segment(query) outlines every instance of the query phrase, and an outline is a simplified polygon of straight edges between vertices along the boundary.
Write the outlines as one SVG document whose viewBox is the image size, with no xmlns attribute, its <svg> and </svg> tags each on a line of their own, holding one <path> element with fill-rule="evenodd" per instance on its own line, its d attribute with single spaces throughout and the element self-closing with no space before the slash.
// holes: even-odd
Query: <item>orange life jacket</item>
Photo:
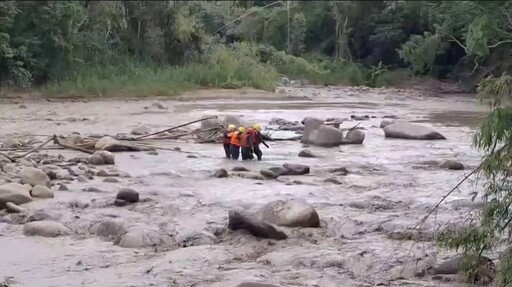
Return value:
<svg viewBox="0 0 512 287">
<path fill-rule="evenodd" d="M 232 145 L 238 146 L 239 148 L 240 144 L 240 138 L 239 133 L 240 132 L 236 131 L 232 133 L 230 143 Z"/>
<path fill-rule="evenodd" d="M 240 142 L 240 146 L 243 147 L 250 147 L 252 146 L 252 142 L 251 138 L 252 134 L 247 132 L 241 135 Z"/>
</svg>

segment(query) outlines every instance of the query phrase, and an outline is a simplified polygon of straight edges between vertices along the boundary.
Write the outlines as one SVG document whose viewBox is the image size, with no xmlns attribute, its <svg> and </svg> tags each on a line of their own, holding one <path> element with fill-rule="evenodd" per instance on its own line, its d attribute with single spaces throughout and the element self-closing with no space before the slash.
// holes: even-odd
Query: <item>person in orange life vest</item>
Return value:
<svg viewBox="0 0 512 287">
<path fill-rule="evenodd" d="M 248 128 L 246 132 L 247 133 L 242 134 L 241 137 L 240 143 L 241 149 L 242 160 L 251 160 L 255 157 L 253 156 L 254 138 L 254 131 L 252 128 Z"/>
<path fill-rule="evenodd" d="M 231 158 L 230 144 L 232 132 L 234 132 L 236 129 L 235 125 L 229 125 L 227 129 L 223 131 L 223 145 L 226 157 L 227 159 Z"/>
<path fill-rule="evenodd" d="M 245 128 L 243 127 L 239 127 L 238 131 L 235 131 L 231 133 L 230 145 L 231 155 L 231 159 L 238 160 L 240 153 L 240 143 L 241 135 L 245 132 Z"/>
<path fill-rule="evenodd" d="M 254 133 L 254 146 L 253 148 L 255 153 L 259 162 L 260 161 L 262 160 L 262 152 L 259 146 L 261 142 L 262 143 L 266 145 L 263 141 L 261 131 L 261 127 L 259 124 L 255 124 L 253 125 Z"/>
</svg>

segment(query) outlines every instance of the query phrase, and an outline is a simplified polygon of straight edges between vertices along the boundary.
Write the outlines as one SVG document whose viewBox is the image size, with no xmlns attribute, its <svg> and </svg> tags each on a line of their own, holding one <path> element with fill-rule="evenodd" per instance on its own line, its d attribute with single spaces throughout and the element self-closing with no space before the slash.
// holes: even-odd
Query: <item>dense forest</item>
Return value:
<svg viewBox="0 0 512 287">
<path fill-rule="evenodd" d="M 0 1 L 0 82 L 3 87 L 46 87 L 47 91 L 101 94 L 118 91 L 130 91 L 134 93 L 164 95 L 199 86 L 224 87 L 252 86 L 258 88 L 271 89 L 281 74 L 291 78 L 304 78 L 316 83 L 380 86 L 392 84 L 395 79 L 403 77 L 405 73 L 393 72 L 400 70 L 412 75 L 420 75 L 456 81 L 467 90 L 473 89 L 479 81 L 489 74 L 498 75 L 510 69 L 510 58 L 512 39 L 512 4 L 508 1 L 253 1 Z"/>
</svg>

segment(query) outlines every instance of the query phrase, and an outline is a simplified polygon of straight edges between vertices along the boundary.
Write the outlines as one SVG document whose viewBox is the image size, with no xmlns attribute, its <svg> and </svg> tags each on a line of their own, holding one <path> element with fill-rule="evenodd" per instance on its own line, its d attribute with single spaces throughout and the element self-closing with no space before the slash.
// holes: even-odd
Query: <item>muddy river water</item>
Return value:
<svg viewBox="0 0 512 287">
<path fill-rule="evenodd" d="M 433 238 L 438 227 L 449 222 L 456 222 L 475 205 L 470 202 L 471 193 L 479 188 L 471 180 L 461 186 L 416 233 L 410 230 L 466 174 L 479 163 L 480 155 L 471 148 L 471 140 L 478 121 L 487 109 L 471 96 L 425 97 L 414 91 L 385 89 L 308 87 L 304 88 L 281 88 L 276 95 L 253 91 L 204 91 L 163 102 L 169 109 L 155 109 L 149 100 L 62 101 L 54 102 L 25 100 L 26 109 L 18 109 L 19 103 L 0 104 L 0 141 L 18 135 L 42 135 L 80 133 L 84 135 L 128 133 L 135 127 L 145 125 L 156 131 L 209 115 L 241 115 L 247 122 L 259 122 L 265 127 L 273 116 L 298 122 L 307 116 L 322 118 L 350 118 L 351 114 L 371 116 L 370 120 L 359 122 L 367 136 L 363 144 L 328 148 L 308 147 L 320 158 L 303 158 L 296 156 L 303 147 L 298 141 L 269 141 L 270 149 L 263 148 L 264 160 L 260 162 L 236 162 L 225 159 L 220 145 L 171 140 L 155 141 L 155 145 L 171 148 L 180 147 L 183 152 L 159 150 L 157 155 L 140 152 L 116 153 L 116 168 L 130 175 L 119 178 L 120 182 L 107 183 L 98 178 L 84 182 L 74 181 L 68 185 L 69 191 L 54 190 L 55 198 L 35 201 L 22 205 L 29 213 L 38 210 L 55 212 L 63 216 L 58 220 L 74 231 L 74 235 L 52 238 L 23 236 L 23 224 L 0 223 L 0 283 L 5 276 L 9 286 L 236 286 L 243 282 L 262 282 L 282 286 L 458 286 L 454 283 L 434 281 L 431 276 L 414 276 L 420 271 L 450 254 L 436 247 Z M 320 216 L 321 228 L 282 228 L 289 236 L 288 240 L 276 241 L 256 238 L 243 232 L 226 231 L 228 210 L 239 209 L 253 212 L 271 200 L 301 198 L 314 206 Z M 162 238 L 159 245 L 141 248 L 124 248 L 87 232 L 91 225 L 105 219 L 114 219 L 129 228 L 145 231 Z M 447 137 L 447 141 L 422 141 L 386 139 L 378 124 L 386 114 L 430 126 Z M 255 171 L 285 163 L 301 163 L 311 166 L 311 174 L 263 181 L 237 177 L 211 178 L 212 172 L 219 168 L 230 170 L 237 165 Z M 140 192 L 141 202 L 125 207 L 116 207 L 111 204 L 119 187 L 130 187 Z M 428 162 L 456 159 L 465 165 L 466 170 L 456 171 L 432 167 Z M 325 171 L 333 167 L 346 167 L 350 173 L 345 176 L 334 176 Z M 81 153 L 65 150 L 52 150 L 47 152 L 70 157 Z M 346 121 L 341 127 L 353 127 L 359 121 Z M 85 187 L 96 187 L 102 192 L 83 192 Z M 325 179 L 334 177 L 342 184 L 325 183 Z M 79 203 L 89 204 L 87 208 L 76 208 Z"/>
</svg>

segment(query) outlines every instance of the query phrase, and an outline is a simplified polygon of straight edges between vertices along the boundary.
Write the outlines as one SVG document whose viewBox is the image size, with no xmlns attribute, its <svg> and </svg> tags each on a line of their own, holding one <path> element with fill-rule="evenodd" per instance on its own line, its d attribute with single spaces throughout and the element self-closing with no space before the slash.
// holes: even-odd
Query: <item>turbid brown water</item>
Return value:
<svg viewBox="0 0 512 287">
<path fill-rule="evenodd" d="M 416 92 L 385 89 L 331 88 L 284 88 L 276 95 L 259 92 L 214 91 L 203 92 L 192 101 L 185 96 L 178 101 L 166 101 L 167 110 L 151 109 L 151 101 L 25 102 L 27 109 L 20 109 L 14 104 L 0 104 L 1 139 L 18 134 L 69 134 L 75 130 L 83 134 L 117 134 L 143 124 L 158 130 L 209 115 L 241 114 L 246 121 L 266 124 L 274 117 L 301 121 L 305 116 L 349 118 L 351 114 L 376 116 L 360 123 L 367 135 L 364 144 L 329 149 L 310 147 L 321 158 L 300 158 L 296 155 L 304 147 L 298 142 L 270 142 L 262 162 L 234 162 L 223 158 L 222 146 L 212 144 L 198 144 L 175 141 L 155 141 L 159 146 L 174 147 L 196 154 L 199 158 L 188 158 L 186 153 L 160 150 L 157 156 L 142 152 L 116 154 L 116 167 L 132 176 L 120 178 L 121 183 L 105 183 L 99 178 L 86 182 L 69 184 L 69 191 L 55 191 L 55 199 L 38 200 L 22 206 L 28 210 L 54 211 L 62 214 L 61 221 L 75 231 L 75 235 L 55 238 L 27 237 L 23 235 L 23 225 L 0 223 L 0 276 L 9 277 L 12 286 L 231 286 L 248 281 L 272 283 L 281 286 L 455 286 L 457 284 L 434 281 L 429 276 L 421 277 L 413 275 L 448 254 L 436 248 L 431 236 L 439 225 L 460 219 L 471 208 L 470 193 L 477 188 L 470 180 L 448 199 L 422 228 L 423 233 L 418 242 L 408 239 L 418 233 L 409 231 L 471 168 L 478 165 L 480 156 L 471 148 L 471 138 L 478 119 L 486 110 L 472 97 L 427 98 Z M 312 204 L 319 213 L 322 227 L 318 229 L 283 228 L 290 238 L 283 241 L 259 240 L 244 232 L 226 232 L 228 210 L 234 209 L 255 211 L 270 200 L 301 198 Z M 128 229 L 144 230 L 162 238 L 162 245 L 143 248 L 123 248 L 88 233 L 89 226 L 106 219 L 116 219 Z M 433 127 L 447 137 L 447 141 L 418 141 L 387 139 L 378 127 L 383 116 L 391 114 Z M 243 166 L 254 171 L 288 162 L 308 164 L 313 172 L 309 175 L 262 181 L 239 178 L 210 178 L 212 171 L 219 168 L 230 170 L 235 166 Z M 139 190 L 143 201 L 127 207 L 110 206 L 118 189 L 126 186 Z M 430 167 L 427 162 L 458 158 L 467 168 L 464 172 Z M 325 170 L 332 167 L 346 167 L 350 173 L 346 176 L 333 176 Z M 70 208 L 70 202 L 89 203 L 87 208 Z M 67 157 L 79 154 L 71 151 L 50 151 Z M 96 187 L 104 192 L 82 192 L 83 187 Z M 334 177 L 341 185 L 325 183 L 325 179 Z M 351 127 L 359 121 L 347 121 L 342 127 Z M 195 239 L 200 238 L 189 245 L 175 243 Z M 304 184 L 291 184 L 291 180 L 299 180 Z"/>
</svg>

